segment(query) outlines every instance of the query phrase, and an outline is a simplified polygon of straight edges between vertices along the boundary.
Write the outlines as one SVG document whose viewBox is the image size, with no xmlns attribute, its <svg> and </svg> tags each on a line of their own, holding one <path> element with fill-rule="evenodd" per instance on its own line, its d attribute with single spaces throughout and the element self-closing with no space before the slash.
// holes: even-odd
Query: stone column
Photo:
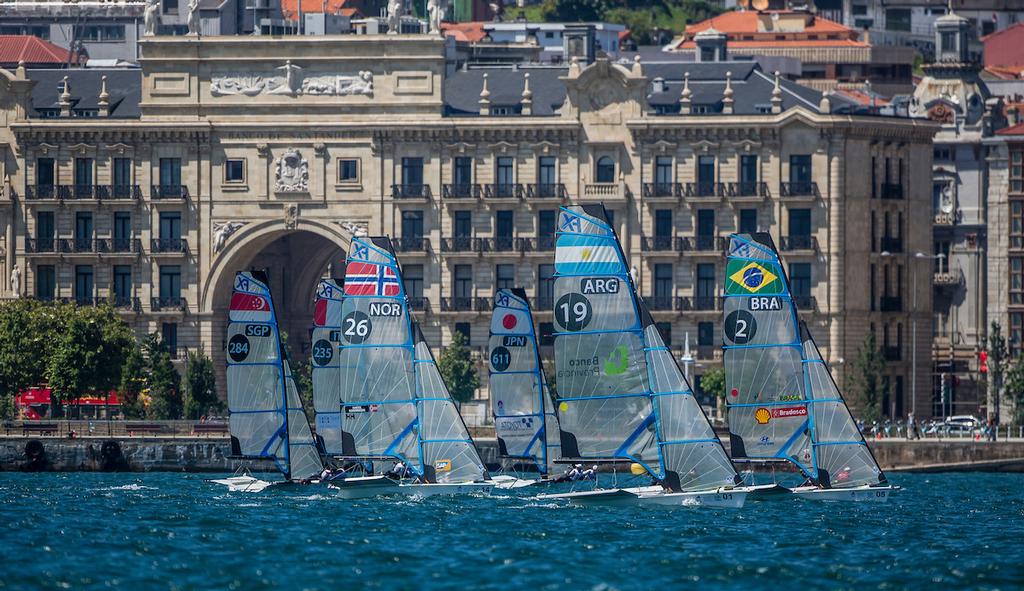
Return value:
<svg viewBox="0 0 1024 591">
<path fill-rule="evenodd" d="M 828 361 L 834 363 L 840 358 L 849 358 L 843 346 L 845 342 L 845 314 L 844 310 L 845 278 L 844 252 L 845 246 L 846 203 L 844 189 L 846 185 L 844 160 L 845 138 L 832 136 L 828 146 L 829 170 L 828 195 L 826 205 L 829 222 L 828 229 L 829 245 L 827 257 L 828 277 L 828 301 L 827 320 L 829 327 L 829 346 Z M 844 381 L 845 367 L 839 378 Z"/>
</svg>

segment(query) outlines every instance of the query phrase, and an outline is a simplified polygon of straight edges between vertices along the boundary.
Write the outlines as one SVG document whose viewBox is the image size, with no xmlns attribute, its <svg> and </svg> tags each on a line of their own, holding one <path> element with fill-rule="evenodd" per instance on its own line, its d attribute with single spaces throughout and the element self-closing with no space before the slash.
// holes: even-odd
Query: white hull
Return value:
<svg viewBox="0 0 1024 591">
<path fill-rule="evenodd" d="M 843 489 L 839 488 L 825 489 L 814 487 L 799 487 L 791 491 L 798 498 L 825 501 L 838 501 L 871 502 L 885 503 L 900 487 L 894 486 L 864 486 Z"/>
<path fill-rule="evenodd" d="M 403 484 L 398 487 L 405 495 L 421 497 L 444 495 L 456 495 L 476 493 L 488 493 L 495 487 L 494 482 L 483 482 L 441 483 L 415 484 Z"/>
<path fill-rule="evenodd" d="M 507 490 L 523 488 L 543 482 L 542 480 L 526 479 L 505 475 L 499 475 L 491 477 L 494 484 L 494 488 L 498 490 Z"/>
<path fill-rule="evenodd" d="M 359 499 L 380 496 L 402 494 L 400 483 L 384 476 L 367 476 L 365 477 L 352 477 L 330 482 L 327 486 L 338 491 L 338 496 L 345 499 Z"/>
<path fill-rule="evenodd" d="M 723 489 L 708 491 L 676 492 L 661 492 L 649 494 L 642 494 L 637 498 L 640 506 L 659 506 L 674 507 L 703 506 L 733 508 L 742 508 L 750 491 L 748 486 L 739 488 Z"/>
<path fill-rule="evenodd" d="M 576 504 L 608 506 L 636 506 L 641 495 L 654 494 L 662 490 L 660 486 L 650 486 L 619 489 L 603 489 L 555 494 L 537 495 L 536 500 L 554 500 L 559 501 L 564 500 Z"/>
<path fill-rule="evenodd" d="M 235 476 L 223 479 L 215 479 L 210 482 L 227 486 L 230 492 L 251 492 L 255 493 L 260 492 L 275 483 L 265 481 L 246 475 L 244 476 Z"/>
</svg>

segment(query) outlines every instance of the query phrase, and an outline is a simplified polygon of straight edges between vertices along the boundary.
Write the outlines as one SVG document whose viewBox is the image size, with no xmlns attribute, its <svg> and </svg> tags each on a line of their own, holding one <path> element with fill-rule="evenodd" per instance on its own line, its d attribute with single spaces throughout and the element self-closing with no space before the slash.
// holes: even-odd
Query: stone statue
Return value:
<svg viewBox="0 0 1024 591">
<path fill-rule="evenodd" d="M 447 0 L 428 0 L 427 10 L 428 14 L 429 32 L 434 33 L 441 33 L 441 25 L 444 21 L 446 17 L 447 7 Z"/>
<path fill-rule="evenodd" d="M 270 94 L 288 94 L 293 96 L 302 92 L 302 88 L 301 71 L 303 68 L 294 64 L 290 60 L 286 60 L 286 64 L 275 69 L 284 71 L 284 84 L 270 90 Z"/>
<path fill-rule="evenodd" d="M 160 21 L 160 0 L 148 0 L 144 13 L 144 36 L 154 36 L 159 25 Z"/>
<path fill-rule="evenodd" d="M 368 236 L 368 232 L 366 227 L 360 225 L 354 222 L 342 222 L 341 226 L 355 237 L 364 237 Z"/>
<path fill-rule="evenodd" d="M 238 229 L 242 227 L 245 224 L 243 223 L 229 221 L 221 224 L 215 224 L 214 229 L 214 244 L 213 248 L 214 252 L 219 252 L 223 247 L 229 237 Z"/>
<path fill-rule="evenodd" d="M 187 20 L 188 32 L 187 36 L 199 36 L 201 27 L 200 21 L 199 0 L 190 0 L 188 7 Z"/>
<path fill-rule="evenodd" d="M 387 18 L 388 28 L 388 34 L 400 34 L 400 29 L 401 19 L 405 12 L 405 4 L 404 0 L 389 0 L 387 6 L 388 14 Z"/>
<path fill-rule="evenodd" d="M 11 277 L 10 279 L 13 296 L 17 298 L 21 296 L 21 271 L 19 266 L 16 262 L 11 272 Z"/>
<path fill-rule="evenodd" d="M 492 13 L 494 22 L 501 22 L 503 19 L 503 4 L 499 1 L 491 1 L 488 5 Z"/>
</svg>

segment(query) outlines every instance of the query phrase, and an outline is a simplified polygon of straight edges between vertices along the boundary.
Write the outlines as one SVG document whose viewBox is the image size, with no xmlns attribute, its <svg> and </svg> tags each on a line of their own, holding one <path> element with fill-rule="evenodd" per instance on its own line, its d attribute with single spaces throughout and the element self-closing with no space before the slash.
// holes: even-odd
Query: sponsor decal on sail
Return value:
<svg viewBox="0 0 1024 591">
<path fill-rule="evenodd" d="M 453 466 L 451 459 L 440 459 L 435 461 L 434 467 L 437 472 L 450 472 Z"/>
<path fill-rule="evenodd" d="M 767 424 L 771 420 L 772 416 L 770 411 L 767 408 L 761 407 L 755 411 L 754 416 L 757 423 L 762 425 Z"/>
<path fill-rule="evenodd" d="M 629 353 L 628 348 L 624 345 L 619 345 L 610 353 L 608 358 L 604 364 L 604 370 L 607 375 L 621 375 L 627 371 L 629 364 Z"/>
<path fill-rule="evenodd" d="M 760 407 L 755 411 L 754 416 L 757 423 L 763 425 L 768 423 L 773 419 L 778 419 L 807 416 L 807 406 L 791 406 L 789 407 L 781 407 L 773 408 L 769 411 L 766 407 Z"/>
</svg>

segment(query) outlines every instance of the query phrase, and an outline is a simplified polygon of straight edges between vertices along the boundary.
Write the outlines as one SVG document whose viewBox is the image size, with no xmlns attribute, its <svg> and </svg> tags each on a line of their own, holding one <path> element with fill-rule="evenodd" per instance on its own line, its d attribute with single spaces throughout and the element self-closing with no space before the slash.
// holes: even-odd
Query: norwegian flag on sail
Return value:
<svg viewBox="0 0 1024 591">
<path fill-rule="evenodd" d="M 230 311 L 231 319 L 235 321 L 252 322 L 269 322 L 272 318 L 272 311 L 268 299 L 263 296 L 236 292 L 232 296 L 230 304 Z"/>
<path fill-rule="evenodd" d="M 347 264 L 344 291 L 345 295 L 356 296 L 397 296 L 400 291 L 399 280 L 394 270 L 384 265 L 369 263 L 351 262 Z"/>
</svg>

